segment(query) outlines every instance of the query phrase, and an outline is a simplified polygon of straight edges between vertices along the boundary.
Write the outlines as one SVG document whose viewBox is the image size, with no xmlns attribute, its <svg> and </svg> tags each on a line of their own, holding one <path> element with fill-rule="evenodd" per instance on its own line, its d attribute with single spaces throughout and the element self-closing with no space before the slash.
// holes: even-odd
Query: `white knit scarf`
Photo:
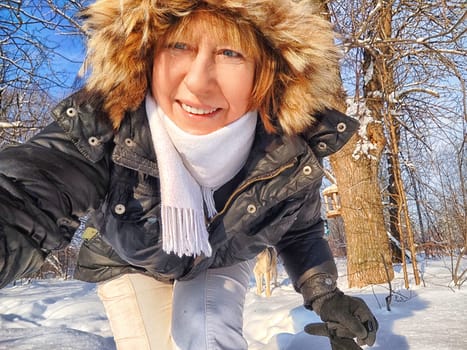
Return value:
<svg viewBox="0 0 467 350">
<path fill-rule="evenodd" d="M 207 215 L 211 219 L 216 213 L 213 192 L 234 177 L 244 164 L 253 144 L 257 118 L 257 111 L 249 112 L 234 122 L 207 135 L 195 135 L 185 132 L 169 119 L 149 94 L 146 98 L 146 110 L 153 142 L 156 154 L 160 178 L 161 198 L 161 211 L 163 250 L 168 253 L 172 252 L 180 256 L 197 256 L 202 255 L 211 256 L 212 251 L 206 226 L 202 200 L 206 203 Z"/>
</svg>

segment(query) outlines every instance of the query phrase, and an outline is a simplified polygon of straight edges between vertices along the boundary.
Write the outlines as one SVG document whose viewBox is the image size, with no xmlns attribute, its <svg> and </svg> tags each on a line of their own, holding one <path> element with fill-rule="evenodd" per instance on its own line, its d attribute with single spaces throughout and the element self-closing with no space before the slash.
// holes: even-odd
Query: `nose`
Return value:
<svg viewBox="0 0 467 350">
<path fill-rule="evenodd" d="M 215 65 L 214 58 L 210 54 L 206 52 L 198 51 L 191 61 L 186 71 L 184 82 L 187 87 L 193 94 L 198 95 L 204 95 L 210 93 L 215 85 Z"/>
</svg>

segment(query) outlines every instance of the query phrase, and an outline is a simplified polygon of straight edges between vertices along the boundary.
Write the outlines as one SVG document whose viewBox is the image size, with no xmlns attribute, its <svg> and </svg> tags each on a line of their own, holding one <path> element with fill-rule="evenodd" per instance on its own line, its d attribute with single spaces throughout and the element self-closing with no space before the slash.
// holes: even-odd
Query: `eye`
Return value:
<svg viewBox="0 0 467 350">
<path fill-rule="evenodd" d="M 220 54 L 226 56 L 226 57 L 237 58 L 242 58 L 243 56 L 242 54 L 236 51 L 229 49 L 224 49 L 220 51 Z"/>
<path fill-rule="evenodd" d="M 187 50 L 189 49 L 188 44 L 181 42 L 173 42 L 175 43 L 171 43 L 167 44 L 167 48 L 177 50 Z"/>
</svg>

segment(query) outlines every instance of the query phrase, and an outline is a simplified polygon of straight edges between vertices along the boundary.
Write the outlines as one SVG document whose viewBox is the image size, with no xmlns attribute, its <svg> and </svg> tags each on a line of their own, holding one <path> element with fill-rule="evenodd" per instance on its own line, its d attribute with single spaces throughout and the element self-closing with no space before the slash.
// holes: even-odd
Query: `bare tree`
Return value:
<svg viewBox="0 0 467 350">
<path fill-rule="evenodd" d="M 381 123 L 372 121 L 368 107 L 355 100 L 351 104 L 354 108 L 353 112 L 348 111 L 356 117 L 361 116 L 362 126 L 358 135 L 354 136 L 344 148 L 335 155 L 330 157 L 330 162 L 336 178 L 341 202 L 341 211 L 346 233 L 348 281 L 351 287 L 358 287 L 373 283 L 381 283 L 386 281 L 388 277 L 393 278 L 392 265 L 388 269 L 384 268 L 390 260 L 388 240 L 386 235 L 378 176 L 378 168 L 381 155 L 385 145 L 385 139 Z M 335 22 L 339 20 L 334 11 L 330 17 L 329 7 L 328 1 L 320 1 L 322 12 Z M 343 11 L 339 13 L 345 18 L 349 17 L 349 12 Z M 342 109 L 346 109 L 344 99 Z"/>
<path fill-rule="evenodd" d="M 75 20 L 74 15 L 82 8 L 84 1 L 21 0 L 4 0 L 0 4 L 0 146 L 13 142 L 20 142 L 30 136 L 49 121 L 47 112 L 55 101 L 69 91 L 73 85 L 73 75 L 67 67 L 71 64 L 80 65 L 81 57 L 78 47 L 81 43 L 71 38 L 82 36 L 79 23 Z M 75 52 L 77 56 L 72 56 L 70 52 Z"/>
<path fill-rule="evenodd" d="M 330 16 L 347 50 L 343 66 L 344 85 L 350 98 L 348 113 L 358 117 L 362 123 L 360 133 L 339 153 L 330 159 L 339 185 L 347 240 L 349 282 L 350 286 L 361 286 L 370 283 L 379 283 L 383 277 L 381 258 L 389 262 L 384 241 L 386 232 L 397 233 L 397 241 L 405 254 L 405 245 L 409 249 L 417 285 L 419 283 L 415 254 L 415 241 L 424 235 L 421 227 L 429 227 L 426 217 L 427 210 L 423 207 L 419 197 L 424 191 L 423 182 L 413 182 L 420 177 L 415 174 L 428 173 L 425 163 L 420 162 L 416 168 L 410 160 L 425 157 L 431 150 L 430 146 L 435 136 L 444 134 L 457 144 L 457 154 L 465 144 L 466 97 L 465 84 L 466 53 L 465 46 L 465 6 L 462 1 L 422 2 L 402 1 L 342 1 L 329 1 Z M 446 133 L 445 126 L 459 130 L 456 135 Z M 391 166 L 383 172 L 382 159 L 387 159 Z M 413 224 L 413 212 L 418 210 L 418 225 Z M 465 199 L 465 184 L 458 195 Z M 381 199 L 388 199 L 386 208 L 382 206 Z M 380 174 L 387 174 L 383 180 Z"/>
</svg>

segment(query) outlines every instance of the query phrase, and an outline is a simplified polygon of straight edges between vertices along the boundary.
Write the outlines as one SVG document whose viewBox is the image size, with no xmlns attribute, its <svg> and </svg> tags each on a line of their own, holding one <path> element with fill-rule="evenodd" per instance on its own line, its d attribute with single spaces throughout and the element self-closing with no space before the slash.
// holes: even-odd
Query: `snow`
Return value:
<svg viewBox="0 0 467 350">
<path fill-rule="evenodd" d="M 391 282 L 394 293 L 390 312 L 386 309 L 385 298 L 388 294 L 388 284 L 374 285 L 361 289 L 347 289 L 345 260 L 337 260 L 340 274 L 338 285 L 347 294 L 363 298 L 375 313 L 380 325 L 376 344 L 370 349 L 413 350 L 467 350 L 466 324 L 467 318 L 467 291 L 465 286 L 459 289 L 451 286 L 450 260 L 446 257 L 438 259 L 426 259 L 419 262 L 423 283 L 415 287 L 412 280 L 409 290 L 404 288 L 403 275 L 400 266 L 396 266 L 396 278 Z M 29 350 L 85 350 L 114 350 L 115 346 L 103 307 L 96 294 L 96 285 L 72 280 L 39 280 L 26 284 L 6 287 L 0 291 L 0 349 Z M 330 350 L 327 338 L 311 336 L 303 332 L 303 328 L 308 322 L 319 322 L 318 316 L 302 307 L 302 297 L 295 292 L 281 266 L 279 266 L 279 286 L 273 289 L 271 298 L 256 295 L 254 279 L 251 280 L 245 308 L 245 335 L 250 345 L 248 350 Z M 467 259 L 463 258 L 462 266 L 467 267 Z M 412 271 L 411 266 L 406 269 Z"/>
<path fill-rule="evenodd" d="M 347 108 L 346 113 L 347 115 L 356 119 L 360 122 L 360 126 L 358 132 L 360 138 L 356 144 L 355 149 L 353 152 L 352 156 L 355 160 L 359 160 L 362 155 L 372 160 L 376 160 L 375 156 L 370 153 L 374 150 L 377 149 L 376 145 L 372 143 L 368 135 L 368 126 L 373 123 L 381 123 L 373 118 L 371 111 L 368 108 L 365 103 L 365 100 L 353 101 L 351 97 L 346 100 Z"/>
<path fill-rule="evenodd" d="M 16 128 L 24 126 L 22 125 L 24 124 L 20 121 L 10 122 L 1 121 L 0 124 L 0 129 L 12 128 Z"/>
<path fill-rule="evenodd" d="M 371 60 L 369 65 L 365 72 L 364 79 L 364 83 L 365 87 L 373 78 L 374 70 L 374 62 L 375 61 Z"/>
</svg>

